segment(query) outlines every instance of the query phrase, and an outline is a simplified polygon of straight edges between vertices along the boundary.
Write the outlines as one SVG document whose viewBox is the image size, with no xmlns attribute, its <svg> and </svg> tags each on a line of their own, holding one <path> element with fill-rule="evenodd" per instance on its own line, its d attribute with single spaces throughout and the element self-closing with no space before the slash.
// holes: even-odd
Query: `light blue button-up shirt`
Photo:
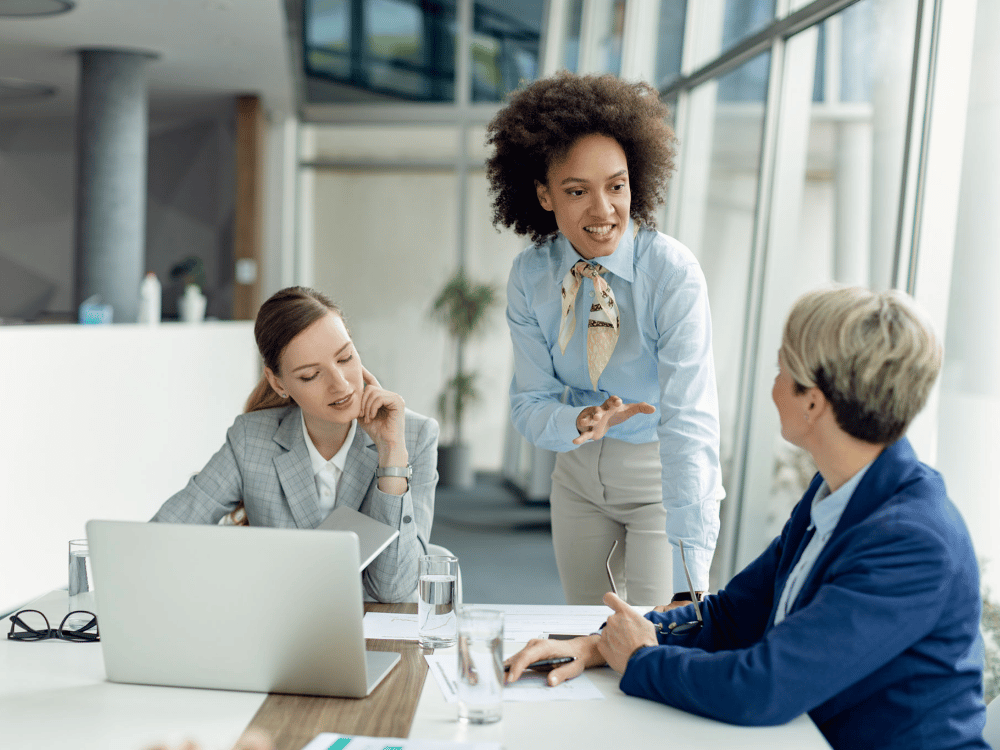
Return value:
<svg viewBox="0 0 1000 750">
<path fill-rule="evenodd" d="M 872 463 L 868 463 L 832 494 L 825 479 L 816 492 L 812 502 L 810 515 L 813 534 L 801 556 L 787 579 L 776 609 L 774 621 L 775 625 L 783 621 L 790 611 L 817 559 L 828 542 L 855 490 Z"/>
<path fill-rule="evenodd" d="M 718 500 L 722 497 L 719 464 L 719 424 L 708 296 L 704 276 L 693 254 L 679 242 L 653 230 L 643 229 L 634 236 L 631 222 L 614 253 L 594 260 L 609 271 L 603 277 L 612 288 L 621 319 L 621 332 L 610 361 L 600 377 L 597 392 L 592 389 L 586 357 L 587 321 L 594 290 L 591 279 L 582 280 L 576 302 L 576 327 L 563 355 L 558 344 L 561 309 L 561 285 L 566 274 L 581 257 L 561 233 L 539 246 L 531 246 L 516 257 L 507 286 L 507 315 L 514 351 L 514 375 L 510 389 L 512 422 L 533 445 L 562 453 L 577 448 L 571 441 L 579 436 L 575 421 L 584 407 L 602 404 L 611 394 L 630 402 L 647 402 L 657 408 L 652 415 L 639 414 L 607 431 L 609 437 L 636 444 L 659 441 L 662 467 L 662 500 L 667 512 L 666 532 L 674 548 L 673 583 L 675 592 L 688 590 L 677 542 L 682 539 L 695 588 L 705 591 L 719 528 Z"/>
</svg>

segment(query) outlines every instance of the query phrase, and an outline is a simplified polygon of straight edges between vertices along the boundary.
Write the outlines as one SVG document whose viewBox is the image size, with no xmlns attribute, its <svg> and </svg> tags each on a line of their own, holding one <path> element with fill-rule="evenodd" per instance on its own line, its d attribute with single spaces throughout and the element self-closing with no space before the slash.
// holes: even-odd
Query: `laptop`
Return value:
<svg viewBox="0 0 1000 750">
<path fill-rule="evenodd" d="M 401 658 L 397 652 L 366 652 L 362 622 L 363 614 L 358 537 L 354 532 L 91 520 L 87 526 L 103 655 L 107 677 L 111 682 L 358 698 L 368 695 Z"/>
<path fill-rule="evenodd" d="M 326 530 L 351 531 L 358 535 L 359 547 L 360 570 L 364 570 L 389 544 L 399 536 L 399 530 L 346 506 L 340 506 L 335 508 L 317 528 Z"/>
</svg>

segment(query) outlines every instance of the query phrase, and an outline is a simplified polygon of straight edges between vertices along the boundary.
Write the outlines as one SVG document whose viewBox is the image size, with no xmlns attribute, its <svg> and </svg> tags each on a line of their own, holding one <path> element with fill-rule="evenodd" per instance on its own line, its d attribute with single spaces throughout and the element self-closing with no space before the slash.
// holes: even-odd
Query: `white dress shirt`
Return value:
<svg viewBox="0 0 1000 750">
<path fill-rule="evenodd" d="M 354 440 L 357 427 L 357 421 L 353 420 L 345 440 L 338 452 L 328 461 L 317 450 L 308 432 L 303 415 L 301 420 L 304 439 L 308 450 L 315 479 L 321 513 L 324 518 L 333 510 L 336 500 L 337 490 L 344 468 L 348 452 Z"/>
<path fill-rule="evenodd" d="M 779 600 L 774 619 L 775 625 L 783 621 L 790 611 L 817 559 L 829 540 L 855 490 L 872 463 L 868 463 L 832 494 L 825 480 L 816 492 L 811 505 L 811 523 L 809 529 L 813 529 L 813 534 L 801 556 L 789 575 Z"/>
</svg>

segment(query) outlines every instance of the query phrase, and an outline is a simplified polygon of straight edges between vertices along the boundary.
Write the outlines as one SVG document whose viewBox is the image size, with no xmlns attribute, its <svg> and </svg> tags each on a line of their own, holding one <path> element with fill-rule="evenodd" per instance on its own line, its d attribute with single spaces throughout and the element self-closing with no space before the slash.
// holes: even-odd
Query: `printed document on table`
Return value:
<svg viewBox="0 0 1000 750">
<path fill-rule="evenodd" d="M 612 613 L 611 609 L 602 605 L 591 606 L 541 605 L 476 605 L 505 612 L 504 637 L 506 641 L 525 642 L 533 638 L 545 637 L 550 634 L 586 635 L 597 631 Z M 364 634 L 367 639 L 417 640 L 417 614 L 369 613 L 364 616 Z"/>
<path fill-rule="evenodd" d="M 323 733 L 316 736 L 303 750 L 386 750 L 390 747 L 394 750 L 501 750 L 501 742 L 468 742 L 425 740 L 414 740 L 398 738 L 355 736 L 343 735 L 335 733 Z"/>
<path fill-rule="evenodd" d="M 535 702 L 577 700 L 602 700 L 606 697 L 584 674 L 551 688 L 546 681 L 547 674 L 530 671 L 524 671 L 519 681 L 503 686 L 503 702 Z M 457 656 L 453 653 L 445 654 L 428 654 L 424 656 L 428 663 L 429 669 L 447 702 L 454 703 L 458 701 L 457 687 L 458 675 Z"/>
</svg>

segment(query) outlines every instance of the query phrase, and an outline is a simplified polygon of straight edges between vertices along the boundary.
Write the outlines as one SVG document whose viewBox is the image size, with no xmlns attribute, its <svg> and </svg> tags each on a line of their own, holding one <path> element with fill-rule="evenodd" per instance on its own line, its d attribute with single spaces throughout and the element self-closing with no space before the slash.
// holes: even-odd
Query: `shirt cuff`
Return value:
<svg viewBox="0 0 1000 750">
<path fill-rule="evenodd" d="M 686 544 L 684 555 L 695 591 L 702 591 L 707 592 L 709 587 L 709 571 L 714 553 L 711 551 L 693 548 Z M 673 588 L 674 592 L 682 591 L 687 592 L 689 588 L 681 556 L 679 547 L 673 545 Z"/>
<path fill-rule="evenodd" d="M 584 408 L 567 406 L 558 409 L 554 416 L 554 420 L 556 429 L 556 433 L 563 442 L 568 444 L 566 450 L 570 450 L 576 447 L 578 447 L 571 442 L 579 437 L 580 433 L 576 425 L 577 418 Z"/>
</svg>

